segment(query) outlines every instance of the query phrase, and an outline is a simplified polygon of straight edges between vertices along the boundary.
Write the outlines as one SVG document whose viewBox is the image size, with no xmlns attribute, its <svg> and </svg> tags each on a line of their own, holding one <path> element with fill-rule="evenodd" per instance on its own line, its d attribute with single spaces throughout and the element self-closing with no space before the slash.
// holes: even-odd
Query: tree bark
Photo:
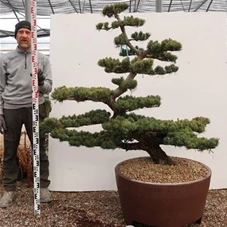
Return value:
<svg viewBox="0 0 227 227">
<path fill-rule="evenodd" d="M 165 136 L 166 135 L 155 132 L 149 132 L 144 136 L 140 137 L 142 138 L 138 140 L 141 144 L 141 148 L 148 153 L 156 165 L 157 164 L 162 164 L 173 165 L 174 163 L 172 160 L 159 145 L 163 144 L 163 139 Z"/>
</svg>

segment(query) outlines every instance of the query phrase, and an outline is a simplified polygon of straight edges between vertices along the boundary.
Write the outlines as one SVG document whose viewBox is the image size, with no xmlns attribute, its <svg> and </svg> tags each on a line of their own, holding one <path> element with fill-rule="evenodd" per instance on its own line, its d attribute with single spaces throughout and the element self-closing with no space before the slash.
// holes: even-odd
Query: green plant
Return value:
<svg viewBox="0 0 227 227">
<path fill-rule="evenodd" d="M 136 114 L 132 111 L 142 108 L 150 108 L 159 107 L 162 99 L 158 96 L 136 97 L 125 95 L 126 91 L 136 88 L 137 84 L 136 77 L 141 74 L 151 76 L 175 73 L 179 69 L 176 65 L 177 56 L 171 52 L 180 51 L 182 47 L 181 43 L 171 39 L 166 39 L 161 42 L 149 40 L 151 34 L 142 32 L 134 32 L 130 38 L 126 32 L 126 26 L 137 27 L 143 26 L 145 20 L 131 16 L 125 16 L 121 20 L 120 13 L 127 9 L 128 5 L 123 3 L 107 6 L 102 11 L 104 16 L 115 18 L 112 23 L 105 22 L 96 25 L 97 30 L 101 30 L 120 29 L 121 34 L 114 38 L 115 45 L 122 48 L 120 55 L 120 59 L 107 58 L 99 60 L 98 65 L 104 68 L 106 73 L 127 74 L 126 79 L 122 76 L 117 78 L 112 78 L 112 83 L 116 85 L 116 89 L 112 90 L 104 87 L 60 87 L 55 89 L 52 94 L 52 98 L 60 102 L 67 100 L 73 100 L 80 102 L 89 100 L 95 102 L 101 102 L 107 105 L 110 111 L 97 109 L 81 115 L 64 116 L 60 119 L 52 118 L 48 118 L 40 126 L 40 130 L 44 132 L 50 132 L 53 138 L 58 138 L 62 141 L 67 141 L 72 146 L 80 146 L 93 147 L 98 146 L 104 149 L 110 149 L 121 148 L 127 150 L 143 150 L 147 152 L 155 163 L 170 164 L 174 162 L 166 154 L 160 145 L 184 146 L 188 149 L 194 149 L 203 150 L 215 148 L 218 144 L 218 139 L 214 138 L 209 139 L 202 137 L 198 137 L 198 134 L 204 132 L 206 125 L 210 123 L 209 119 L 204 117 L 197 117 L 190 120 L 163 120 Z M 86 131 L 80 131 L 68 129 L 70 127 L 74 128 L 93 124 L 102 124 L 102 130 L 98 132 L 93 133 Z M 154 67 L 154 59 L 165 62 L 170 63 L 169 65 L 164 67 L 160 65 Z M 146 48 L 139 47 L 132 44 L 138 41 L 147 41 Z"/>
</svg>

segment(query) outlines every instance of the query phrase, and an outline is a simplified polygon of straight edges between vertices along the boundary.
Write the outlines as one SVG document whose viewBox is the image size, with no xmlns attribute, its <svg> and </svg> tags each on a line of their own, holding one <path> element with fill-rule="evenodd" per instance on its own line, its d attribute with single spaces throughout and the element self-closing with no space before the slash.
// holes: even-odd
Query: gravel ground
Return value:
<svg viewBox="0 0 227 227">
<path fill-rule="evenodd" d="M 0 209 L 0 226 L 5 227 L 24 227 L 28 226 L 63 227 L 71 227 L 75 226 L 80 227 L 125 227 L 126 225 L 124 222 L 120 206 L 118 194 L 116 191 L 105 191 L 83 192 L 52 192 L 54 199 L 51 203 L 41 205 L 41 216 L 34 216 L 34 210 L 32 188 L 28 188 L 26 183 L 18 182 L 18 197 L 13 205 L 6 209 Z M 192 227 L 202 226 L 203 227 L 227 227 L 227 189 L 220 189 L 218 190 L 210 190 L 208 196 L 203 220 L 201 225 L 189 225 Z M 2 185 L 0 185 L 0 194 L 2 195 L 3 192 Z M 142 227 L 146 225 L 134 225 Z"/>
</svg>

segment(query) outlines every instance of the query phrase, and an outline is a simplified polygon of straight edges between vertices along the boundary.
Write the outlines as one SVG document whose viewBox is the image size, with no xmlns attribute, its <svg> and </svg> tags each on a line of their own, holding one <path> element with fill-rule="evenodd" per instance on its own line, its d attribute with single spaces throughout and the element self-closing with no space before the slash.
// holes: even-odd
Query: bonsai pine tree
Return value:
<svg viewBox="0 0 227 227">
<path fill-rule="evenodd" d="M 204 117 L 196 117 L 191 120 L 163 120 L 136 114 L 132 111 L 143 108 L 150 108 L 159 107 L 161 103 L 161 97 L 150 95 L 146 97 L 136 97 L 124 94 L 129 90 L 136 89 L 137 85 L 136 77 L 140 76 L 141 74 L 149 76 L 171 74 L 178 71 L 176 64 L 177 56 L 171 52 L 180 51 L 182 47 L 181 43 L 171 39 L 166 39 L 161 42 L 149 40 L 151 34 L 140 31 L 132 33 L 130 38 L 126 31 L 127 26 L 136 27 L 144 26 L 145 20 L 131 16 L 125 16 L 122 20 L 119 15 L 129 7 L 124 3 L 118 3 L 114 5 L 106 6 L 102 12 L 104 16 L 116 19 L 112 22 L 100 23 L 96 25 L 97 30 L 103 30 L 108 31 L 112 29 L 120 29 L 120 35 L 114 38 L 115 45 L 121 49 L 119 59 L 109 57 L 98 60 L 98 65 L 104 68 L 106 73 L 114 73 L 120 76 L 112 79 L 112 83 L 116 85 L 116 89 L 112 90 L 104 87 L 60 87 L 55 89 L 52 94 L 52 98 L 60 102 L 67 100 L 74 100 L 78 102 L 89 101 L 104 103 L 109 111 L 98 109 L 80 115 L 64 116 L 60 119 L 52 118 L 48 118 L 40 126 L 40 130 L 44 132 L 49 132 L 53 138 L 58 138 L 62 141 L 67 141 L 72 146 L 80 146 L 93 147 L 98 146 L 104 149 L 110 149 L 121 148 L 127 150 L 144 150 L 149 154 L 154 163 L 167 164 L 173 164 L 172 160 L 159 145 L 171 145 L 180 147 L 184 146 L 188 149 L 194 149 L 203 150 L 215 148 L 218 144 L 218 139 L 214 138 L 209 139 L 202 137 L 198 137 L 199 133 L 204 132 L 206 125 L 210 123 L 209 119 Z M 102 130 L 98 132 L 79 131 L 70 129 L 94 124 L 101 124 Z M 154 59 L 169 63 L 164 67 L 160 65 L 154 67 Z M 147 41 L 147 47 L 143 48 L 136 45 L 139 41 Z"/>
</svg>

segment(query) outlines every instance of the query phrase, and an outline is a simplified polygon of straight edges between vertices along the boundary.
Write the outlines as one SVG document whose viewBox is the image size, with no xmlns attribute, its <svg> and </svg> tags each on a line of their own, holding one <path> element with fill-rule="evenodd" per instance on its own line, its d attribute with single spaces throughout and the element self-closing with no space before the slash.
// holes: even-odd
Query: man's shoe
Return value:
<svg viewBox="0 0 227 227">
<path fill-rule="evenodd" d="M 12 204 L 16 198 L 17 196 L 16 197 L 16 192 L 14 191 L 5 191 L 1 199 L 0 200 L 0 208 L 6 208 L 12 205 Z"/>
<path fill-rule="evenodd" d="M 48 203 L 52 201 L 53 199 L 51 194 L 48 188 L 41 188 L 40 191 L 40 202 L 43 203 Z"/>
</svg>

